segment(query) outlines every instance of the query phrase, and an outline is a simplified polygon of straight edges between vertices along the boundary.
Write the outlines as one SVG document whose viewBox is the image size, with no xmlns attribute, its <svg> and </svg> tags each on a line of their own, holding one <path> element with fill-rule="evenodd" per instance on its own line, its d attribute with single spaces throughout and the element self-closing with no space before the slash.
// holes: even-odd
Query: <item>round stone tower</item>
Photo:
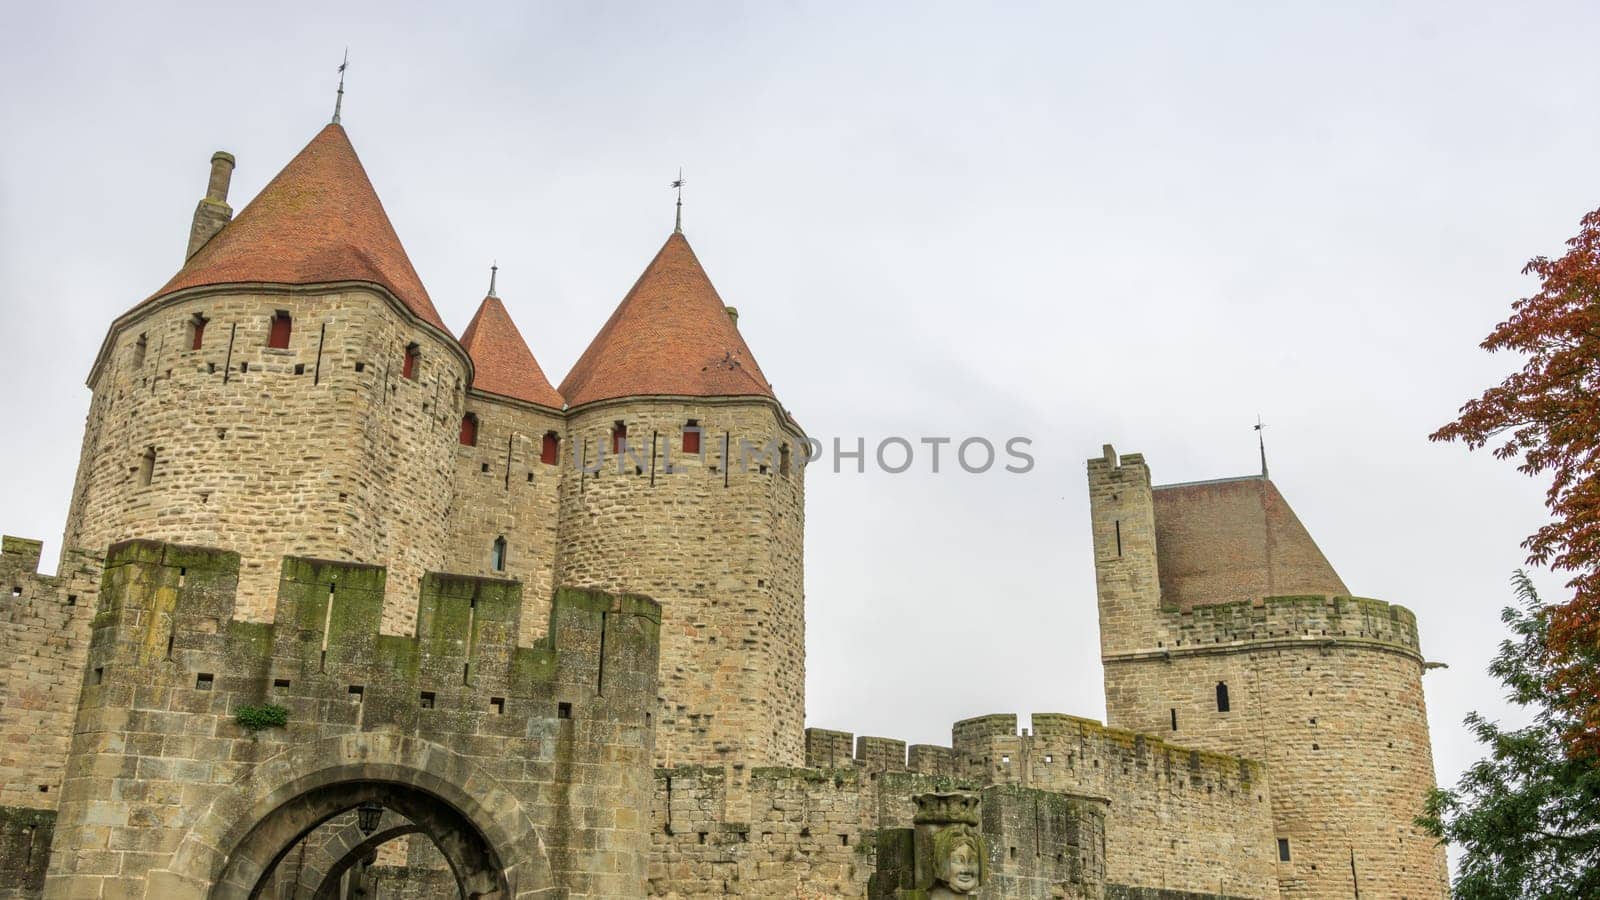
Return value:
<svg viewBox="0 0 1600 900">
<path fill-rule="evenodd" d="M 386 629 L 410 631 L 419 576 L 443 563 L 453 460 L 471 362 L 444 326 L 412 267 L 342 127 L 333 123 L 322 130 L 230 223 L 225 195 L 233 157 L 217 154 L 207 197 L 197 211 L 186 264 L 164 287 L 113 322 L 89 376 L 92 399 L 64 546 L 102 552 L 115 541 L 145 537 L 236 550 L 242 557 L 239 612 L 253 618 L 271 618 L 281 556 L 291 554 L 386 565 L 390 576 Z"/>
<path fill-rule="evenodd" d="M 1415 617 L 1403 607 L 1352 596 L 1267 475 L 1153 487 L 1142 455 L 1117 455 L 1108 445 L 1104 456 L 1088 463 L 1108 725 L 1161 736 L 1175 744 L 1236 755 L 1266 763 L 1282 898 L 1406 897 L 1441 898 L 1449 895 L 1443 848 L 1412 824 L 1435 780 L 1421 677 L 1424 670 Z"/>
<path fill-rule="evenodd" d="M 802 554 L 805 435 L 777 400 L 738 329 L 734 311 L 724 305 L 682 233 L 673 233 L 558 389 L 569 405 L 561 494 L 556 583 L 643 593 L 661 602 L 663 619 L 656 753 L 658 764 L 781 765 L 803 764 L 804 642 Z"/>
</svg>

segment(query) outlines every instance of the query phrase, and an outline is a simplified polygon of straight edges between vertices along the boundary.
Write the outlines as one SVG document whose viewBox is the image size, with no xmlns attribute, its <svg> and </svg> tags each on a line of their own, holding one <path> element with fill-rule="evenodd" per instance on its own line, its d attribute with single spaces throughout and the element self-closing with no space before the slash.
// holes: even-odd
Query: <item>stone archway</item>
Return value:
<svg viewBox="0 0 1600 900">
<path fill-rule="evenodd" d="M 146 900 L 241 900 L 255 896 L 278 860 L 306 833 L 332 817 L 370 801 L 378 803 L 415 822 L 438 843 L 466 897 L 524 900 L 553 896 L 554 886 L 541 832 L 526 815 L 514 794 L 467 757 L 439 744 L 391 732 L 361 732 L 296 746 L 258 765 L 215 800 L 184 837 L 168 868 L 148 872 Z"/>
<path fill-rule="evenodd" d="M 277 808 L 255 824 L 233 848 L 209 896 L 210 900 L 259 900 L 279 862 L 299 841 L 324 822 L 363 804 L 376 803 L 406 818 L 438 846 L 452 870 L 461 897 L 465 900 L 508 900 L 511 896 L 502 858 L 482 833 L 467 817 L 440 798 L 407 784 L 377 780 L 349 780 L 313 788 Z"/>
<path fill-rule="evenodd" d="M 326 868 L 307 873 L 300 883 L 304 885 L 311 881 L 316 881 L 304 895 L 312 900 L 337 900 L 337 891 L 346 872 L 389 841 L 421 832 L 420 828 L 411 822 L 386 829 L 380 830 L 352 845 L 341 845 L 342 852 L 338 854 L 336 860 Z"/>
<path fill-rule="evenodd" d="M 278 866 L 274 876 L 273 886 L 278 892 L 266 894 L 277 900 L 310 900 L 328 879 L 328 873 L 343 865 L 347 856 L 360 851 L 368 855 L 385 842 L 419 833 L 417 826 L 392 811 L 386 810 L 371 834 L 362 832 L 357 815 L 349 814 L 329 820 L 295 846 Z"/>
</svg>

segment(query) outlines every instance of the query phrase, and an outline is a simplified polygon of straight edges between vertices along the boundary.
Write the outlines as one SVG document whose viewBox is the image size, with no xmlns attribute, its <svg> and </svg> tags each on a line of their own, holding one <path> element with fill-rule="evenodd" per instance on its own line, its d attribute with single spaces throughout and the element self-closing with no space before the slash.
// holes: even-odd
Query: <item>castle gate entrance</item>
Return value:
<svg viewBox="0 0 1600 900">
<path fill-rule="evenodd" d="M 371 821 L 374 834 L 344 851 L 324 874 L 315 896 L 336 897 L 341 878 L 355 863 L 368 857 L 383 842 L 412 833 L 422 833 L 432 840 L 448 864 L 462 900 L 507 900 L 514 896 L 502 858 L 483 832 L 460 810 L 437 795 L 404 783 L 380 781 L 343 781 L 308 790 L 276 808 L 248 829 L 227 855 L 225 867 L 208 896 L 212 900 L 265 900 L 286 855 L 320 826 L 350 811 Z M 375 827 L 384 815 L 405 821 L 380 830 Z"/>
</svg>

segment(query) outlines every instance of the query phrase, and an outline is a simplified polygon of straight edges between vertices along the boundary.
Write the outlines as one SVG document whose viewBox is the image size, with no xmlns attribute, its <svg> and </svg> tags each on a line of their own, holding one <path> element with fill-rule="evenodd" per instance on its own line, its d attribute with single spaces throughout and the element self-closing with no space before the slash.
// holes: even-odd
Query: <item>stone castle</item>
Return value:
<svg viewBox="0 0 1600 900">
<path fill-rule="evenodd" d="M 459 340 L 442 322 L 336 117 L 236 216 L 227 201 L 234 157 L 216 153 L 179 272 L 112 323 L 87 378 L 92 397 L 57 575 L 39 575 L 40 543 L 6 536 L 0 572 L 0 898 L 612 897 L 1440 898 L 1448 894 L 1443 850 L 1411 823 L 1433 778 L 1416 620 L 1405 608 L 1352 595 L 1264 471 L 1260 476 L 1156 487 L 1143 457 L 1106 450 L 1088 466 L 1108 723 L 1059 714 L 991 715 L 957 722 L 945 747 L 805 727 L 803 525 L 808 436 L 779 400 L 681 230 L 672 233 L 559 387 L 551 385 L 492 286 Z"/>
</svg>

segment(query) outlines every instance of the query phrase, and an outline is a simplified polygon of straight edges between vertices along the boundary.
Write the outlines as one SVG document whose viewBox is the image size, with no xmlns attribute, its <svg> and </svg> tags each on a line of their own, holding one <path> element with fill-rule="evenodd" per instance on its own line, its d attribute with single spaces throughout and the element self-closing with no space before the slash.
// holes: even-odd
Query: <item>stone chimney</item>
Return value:
<svg viewBox="0 0 1600 900">
<path fill-rule="evenodd" d="M 233 211 L 226 201 L 235 162 L 233 155 L 225 151 L 218 151 L 212 157 L 209 181 L 206 195 L 198 204 L 194 214 L 185 260 L 189 259 L 232 219 Z"/>
</svg>

